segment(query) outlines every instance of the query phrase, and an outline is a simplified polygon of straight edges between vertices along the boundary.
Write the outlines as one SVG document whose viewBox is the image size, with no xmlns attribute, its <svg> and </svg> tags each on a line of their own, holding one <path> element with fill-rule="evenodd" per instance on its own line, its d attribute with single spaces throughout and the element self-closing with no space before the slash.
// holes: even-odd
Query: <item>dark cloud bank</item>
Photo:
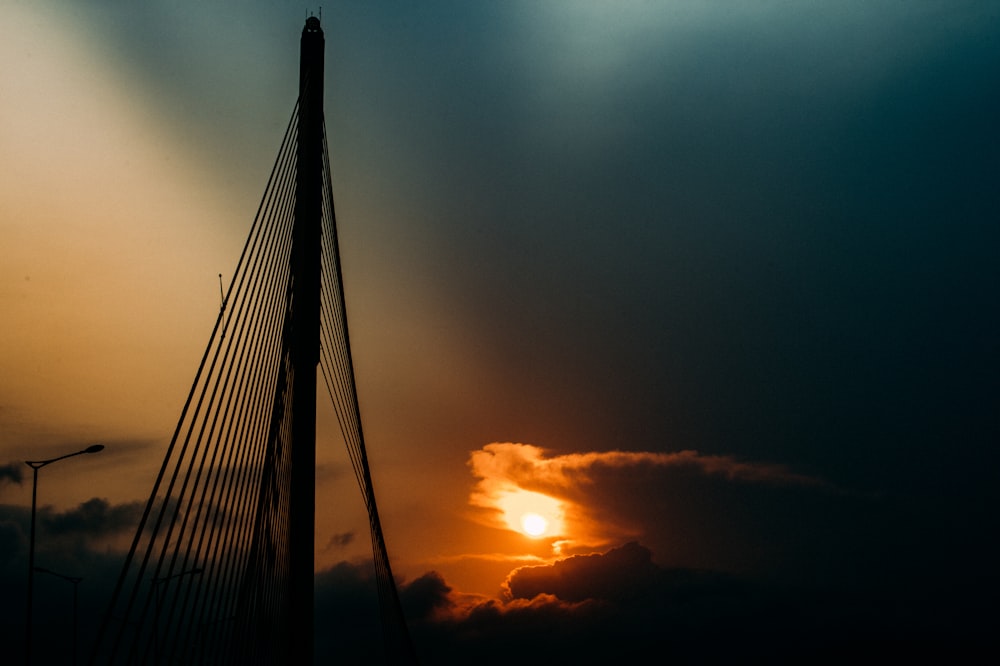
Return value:
<svg viewBox="0 0 1000 666">
<path fill-rule="evenodd" d="M 440 575 L 431 572 L 403 586 L 401 594 L 418 654 L 425 664 L 512 663 L 646 663 L 652 656 L 660 663 L 839 663 L 861 659 L 884 659 L 934 655 L 942 658 L 969 655 L 987 645 L 982 617 L 976 617 L 974 608 L 954 608 L 940 591 L 925 588 L 919 580 L 878 590 L 817 585 L 786 587 L 767 585 L 758 580 L 712 571 L 662 567 L 652 562 L 650 550 L 633 541 L 603 553 L 568 558 L 549 566 L 521 568 L 512 572 L 505 584 L 506 600 L 470 599 L 457 594 Z M 319 577 L 319 591 L 335 581 L 374 590 L 368 573 L 346 564 Z M 350 636 L 364 635 L 364 629 L 353 627 L 361 617 L 340 604 L 320 609 L 320 621 L 352 620 Z M 377 640 L 377 625 L 367 629 L 372 640 Z M 354 653 L 358 660 L 373 656 L 360 651 Z M 323 646 L 321 652 L 338 649 L 333 643 Z"/>
<path fill-rule="evenodd" d="M 660 456 L 627 468 L 627 475 L 605 455 L 601 464 L 588 467 L 587 482 L 573 486 L 602 521 L 643 536 L 589 553 L 579 552 L 549 564 L 516 568 L 503 582 L 500 600 L 463 594 L 434 571 L 401 585 L 401 597 L 418 655 L 424 664 L 578 663 L 835 663 L 913 659 L 961 660 L 989 647 L 996 614 L 990 600 L 997 588 L 988 534 L 970 528 L 969 519 L 930 499 L 856 492 L 822 483 L 775 483 L 773 478 L 736 478 L 691 465 Z M 319 626 L 346 628 L 341 636 L 369 637 L 352 649 L 321 636 L 319 653 L 368 660 L 379 637 L 373 578 L 368 569 L 345 563 L 318 576 Z M 554 460 L 572 467 L 575 456 Z M 357 624 L 371 617 L 368 629 Z"/>
<path fill-rule="evenodd" d="M 142 511 L 142 503 L 112 504 L 105 499 L 93 498 L 65 511 L 57 511 L 49 506 L 38 507 L 36 519 L 36 565 L 62 576 L 82 578 L 77 587 L 79 614 L 79 652 L 81 663 L 107 606 L 109 595 L 123 562 L 120 541 L 131 537 Z M 26 578 L 30 524 L 30 507 L 0 504 L 0 639 L 5 651 L 0 657 L 0 663 L 23 663 Z M 36 665 L 65 664 L 72 662 L 73 588 L 69 582 L 53 575 L 38 573 L 35 577 L 34 611 L 36 635 L 42 640 L 33 656 Z"/>
<path fill-rule="evenodd" d="M 587 483 L 576 486 L 601 519 L 643 536 L 594 552 L 580 552 L 546 565 L 515 568 L 503 582 L 499 599 L 463 594 L 435 571 L 401 584 L 401 597 L 418 655 L 424 664 L 578 663 L 782 663 L 807 664 L 920 658 L 954 662 L 989 647 L 996 614 L 990 601 L 998 586 L 992 562 L 995 552 L 983 530 L 971 530 L 968 519 L 929 499 L 855 492 L 825 484 L 753 482 L 685 465 L 630 465 L 624 477 L 621 468 L 608 464 L 590 466 Z M 371 648 L 380 641 L 371 568 L 344 563 L 317 576 L 318 626 L 339 628 L 321 636 L 318 654 L 366 663 L 379 657 Z M 364 638 L 344 644 L 343 637 Z"/>
<path fill-rule="evenodd" d="M 417 654 L 423 664 L 562 663 L 645 663 L 652 654 L 658 661 L 678 663 L 839 663 L 861 659 L 896 659 L 919 655 L 953 660 L 990 647 L 994 614 L 990 590 L 996 590 L 995 576 L 972 557 L 937 558 L 914 549 L 911 563 L 839 553 L 845 562 L 835 576 L 831 566 L 817 558 L 815 576 L 784 576 L 782 571 L 744 573 L 657 564 L 655 552 L 635 540 L 597 553 L 571 556 L 548 565 L 517 568 L 503 582 L 501 599 L 462 594 L 434 571 L 400 584 L 400 594 Z M 108 594 L 123 560 L 120 549 L 107 546 L 113 537 L 128 536 L 141 510 L 140 504 L 113 505 L 96 497 L 64 513 L 42 508 L 39 524 L 47 536 L 37 555 L 38 565 L 69 575 L 80 575 L 81 649 L 85 649 L 106 607 Z M 316 575 L 317 662 L 385 663 L 373 565 L 343 562 Z M 25 507 L 0 506 L 0 579 L 4 590 L 1 619 L 5 645 L 20 646 L 29 514 Z M 63 581 L 41 575 L 36 580 L 36 604 L 41 632 L 70 632 L 70 587 Z M 52 644 L 39 654 L 40 663 L 66 663 L 68 645 Z M 871 522 L 892 526 L 884 520 L 901 516 L 884 509 L 871 512 Z M 843 538 L 843 532 L 831 528 L 827 543 Z M 930 537 L 948 535 L 928 533 L 924 551 L 933 552 Z M 863 535 L 874 527 L 858 523 Z"/>
</svg>

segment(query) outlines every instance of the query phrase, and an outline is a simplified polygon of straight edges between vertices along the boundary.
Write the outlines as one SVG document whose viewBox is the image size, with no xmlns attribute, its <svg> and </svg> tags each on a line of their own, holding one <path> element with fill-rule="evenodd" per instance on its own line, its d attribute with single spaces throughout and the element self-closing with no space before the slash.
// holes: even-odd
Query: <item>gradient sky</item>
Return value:
<svg viewBox="0 0 1000 666">
<path fill-rule="evenodd" d="M 845 626 L 926 636 L 928 626 L 941 629 L 941 644 L 978 638 L 989 589 L 995 591 L 1000 291 L 1000 5 L 975 2 L 344 2 L 325 5 L 327 123 L 359 393 L 376 490 L 394 569 L 419 615 L 417 639 L 473 649 L 475 635 L 515 647 L 533 639 L 518 618 L 563 617 L 562 627 L 609 627 L 647 607 L 698 634 L 704 603 L 685 614 L 661 599 L 618 598 L 626 571 L 651 573 L 666 599 L 682 588 L 696 600 L 736 582 L 804 595 Z M 219 307 L 219 273 L 229 280 L 295 101 L 299 35 L 309 7 L 280 2 L 0 1 L 0 376 L 0 567 L 19 586 L 30 483 L 24 464 L 100 440 L 107 451 L 45 470 L 39 496 L 53 520 L 83 516 L 83 502 L 110 522 L 148 493 Z M 317 566 L 326 585 L 370 556 L 362 504 L 329 411 L 321 408 Z M 562 533 L 533 540 L 509 527 L 502 510 L 521 491 L 541 493 Z M 80 532 L 81 549 L 105 550 L 105 540 Z M 128 530 L 120 526 L 99 533 L 112 542 Z M 831 602 L 815 590 L 847 590 Z"/>
</svg>

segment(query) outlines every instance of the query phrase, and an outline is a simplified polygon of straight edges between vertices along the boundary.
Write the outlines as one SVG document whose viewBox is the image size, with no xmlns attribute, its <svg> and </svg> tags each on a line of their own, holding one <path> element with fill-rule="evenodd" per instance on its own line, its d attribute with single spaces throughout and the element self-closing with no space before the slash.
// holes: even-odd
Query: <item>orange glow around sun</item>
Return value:
<svg viewBox="0 0 1000 666">
<path fill-rule="evenodd" d="M 503 519 L 509 528 L 532 538 L 552 537 L 562 535 L 564 530 L 564 513 L 561 501 L 540 493 L 522 490 L 504 492 L 499 498 L 496 505 L 501 509 Z"/>
</svg>

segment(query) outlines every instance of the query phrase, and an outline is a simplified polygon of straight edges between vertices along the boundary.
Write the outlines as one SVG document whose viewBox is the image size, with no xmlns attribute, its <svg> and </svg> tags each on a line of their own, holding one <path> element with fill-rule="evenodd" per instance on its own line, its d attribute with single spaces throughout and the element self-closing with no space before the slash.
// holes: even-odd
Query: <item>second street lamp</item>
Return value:
<svg viewBox="0 0 1000 666">
<path fill-rule="evenodd" d="M 73 634 L 72 649 L 72 653 L 73 657 L 72 662 L 75 666 L 77 664 L 78 644 L 78 585 L 83 579 L 80 577 L 67 576 L 42 567 L 34 567 L 34 571 L 41 573 L 45 573 L 60 578 L 73 584 L 73 619 L 72 630 Z"/>
<path fill-rule="evenodd" d="M 203 570 L 201 566 L 165 576 L 153 578 L 152 585 L 154 596 L 154 616 L 153 639 L 154 660 L 156 664 L 160 664 L 159 643 L 160 603 L 160 584 L 165 583 L 171 580 L 184 576 L 201 574 Z"/>
<path fill-rule="evenodd" d="M 45 460 L 24 462 L 33 469 L 32 501 L 31 512 L 29 547 L 28 578 L 25 645 L 26 664 L 30 666 L 32 662 L 32 635 L 33 613 L 33 591 L 35 567 L 34 563 L 35 547 L 35 536 L 37 493 L 38 469 L 63 459 L 83 454 L 96 453 L 102 451 L 105 447 L 100 444 L 94 444 L 82 450 Z"/>
</svg>

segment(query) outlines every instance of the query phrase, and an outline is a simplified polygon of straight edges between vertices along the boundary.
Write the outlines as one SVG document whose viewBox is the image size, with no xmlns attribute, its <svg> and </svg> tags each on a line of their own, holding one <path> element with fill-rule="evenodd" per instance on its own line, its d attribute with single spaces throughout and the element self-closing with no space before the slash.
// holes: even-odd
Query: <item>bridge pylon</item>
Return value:
<svg viewBox="0 0 1000 666">
<path fill-rule="evenodd" d="M 292 305 L 291 337 L 292 385 L 292 418 L 290 510 L 289 520 L 290 538 L 290 640 L 305 664 L 313 663 L 314 628 L 314 580 L 317 369 L 320 351 L 320 330 L 322 258 L 323 148 L 324 36 L 318 17 L 309 17 L 302 32 L 300 67 L 294 220 L 292 234 L 291 271 Z"/>
<path fill-rule="evenodd" d="M 307 19 L 300 41 L 299 96 L 248 237 L 115 586 L 92 652 L 91 664 L 237 664 L 241 666 L 311 664 L 315 661 L 315 605 L 316 425 L 318 386 L 324 387 L 331 400 L 369 518 L 385 655 L 389 663 L 416 663 L 381 527 L 366 450 L 350 344 L 323 109 L 324 35 L 318 18 Z"/>
</svg>

